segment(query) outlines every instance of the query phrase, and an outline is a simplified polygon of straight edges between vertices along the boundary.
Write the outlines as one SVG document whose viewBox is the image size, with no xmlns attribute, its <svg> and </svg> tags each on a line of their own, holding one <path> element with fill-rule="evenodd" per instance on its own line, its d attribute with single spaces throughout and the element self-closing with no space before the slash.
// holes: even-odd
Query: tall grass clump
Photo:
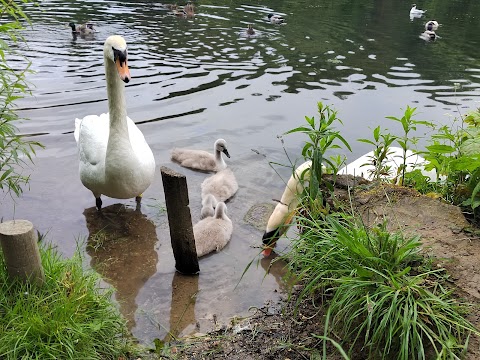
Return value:
<svg viewBox="0 0 480 360">
<path fill-rule="evenodd" d="M 385 359 L 389 358 L 406 360 L 434 358 L 441 359 L 457 359 L 465 351 L 470 333 L 480 334 L 462 315 L 467 306 L 458 303 L 451 295 L 451 291 L 444 286 L 445 275 L 442 269 L 431 270 L 426 261 L 420 254 L 419 236 L 406 237 L 400 233 L 387 232 L 385 223 L 370 229 L 345 215 L 326 215 L 323 219 L 311 220 L 310 215 L 303 219 L 304 233 L 296 240 L 288 257 L 291 267 L 306 286 L 299 296 L 299 302 L 309 294 L 327 293 L 331 294 L 327 304 L 327 320 L 325 326 L 342 339 L 343 346 L 349 347 L 349 353 L 360 350 L 366 352 L 371 359 Z"/>
<path fill-rule="evenodd" d="M 85 271 L 82 267 L 82 258 L 77 254 L 71 259 L 63 259 L 53 248 L 49 247 L 41 250 L 41 257 L 45 272 L 46 282 L 41 288 L 16 281 L 10 282 L 7 275 L 3 255 L 0 251 L 0 359 L 117 359 L 125 354 L 127 345 L 126 338 L 126 324 L 111 300 L 112 290 L 100 289 L 98 285 L 99 276 L 92 271 Z"/>
</svg>

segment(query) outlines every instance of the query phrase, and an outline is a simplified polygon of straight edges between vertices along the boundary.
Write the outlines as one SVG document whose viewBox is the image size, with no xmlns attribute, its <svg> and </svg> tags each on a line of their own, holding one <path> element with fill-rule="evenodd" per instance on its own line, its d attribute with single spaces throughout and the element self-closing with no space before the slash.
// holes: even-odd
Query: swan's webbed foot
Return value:
<svg viewBox="0 0 480 360">
<path fill-rule="evenodd" d="M 101 211 L 102 205 L 102 201 L 100 197 L 96 197 L 96 206 L 98 211 Z"/>
</svg>

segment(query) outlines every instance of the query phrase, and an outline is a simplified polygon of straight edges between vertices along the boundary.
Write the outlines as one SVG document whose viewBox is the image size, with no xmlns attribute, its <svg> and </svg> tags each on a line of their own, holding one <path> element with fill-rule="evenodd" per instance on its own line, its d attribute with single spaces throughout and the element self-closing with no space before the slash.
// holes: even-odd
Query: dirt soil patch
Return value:
<svg viewBox="0 0 480 360">
<path fill-rule="evenodd" d="M 456 287 L 455 295 L 459 298 L 475 305 L 467 317 L 478 329 L 480 325 L 480 256 L 480 239 L 472 229 L 459 208 L 445 203 L 440 200 L 421 195 L 414 190 L 393 185 L 369 183 L 362 179 L 345 176 L 338 181 L 335 193 L 337 198 L 341 200 L 352 199 L 353 206 L 369 226 L 379 223 L 386 219 L 391 230 L 401 230 L 408 234 L 418 234 L 422 236 L 423 250 L 426 255 L 433 257 L 435 266 L 447 269 L 452 285 Z M 232 324 L 208 334 L 200 334 L 182 340 L 168 349 L 173 359 L 222 359 L 239 360 L 262 359 L 300 360 L 321 357 L 323 350 L 321 341 L 311 334 L 323 334 L 324 315 L 320 299 L 309 299 L 302 302 L 296 314 L 293 307 L 300 285 L 294 288 L 290 299 L 277 304 L 269 304 L 260 309 L 252 309 L 252 316 L 241 320 L 232 320 Z M 466 360 L 480 360 L 479 342 L 477 337 L 471 337 Z M 332 360 L 343 359 L 333 346 L 329 345 L 327 349 L 327 358 Z M 354 359 L 363 359 L 362 355 L 358 353 Z M 355 182 L 355 191 L 350 190 Z"/>
</svg>

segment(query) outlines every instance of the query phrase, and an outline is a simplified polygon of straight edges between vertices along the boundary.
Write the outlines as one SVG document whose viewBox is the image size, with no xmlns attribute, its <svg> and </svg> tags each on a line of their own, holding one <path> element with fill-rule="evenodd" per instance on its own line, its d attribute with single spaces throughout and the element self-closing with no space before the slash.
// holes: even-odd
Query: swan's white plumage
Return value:
<svg viewBox="0 0 480 360">
<path fill-rule="evenodd" d="M 171 153 L 171 159 L 179 163 L 181 166 L 193 169 L 205 171 L 219 171 L 225 169 L 227 166 L 222 156 L 222 152 L 228 157 L 230 157 L 227 149 L 227 145 L 225 139 L 217 139 L 214 144 L 214 150 L 213 154 L 203 150 L 199 150 L 184 148 L 174 148 Z"/>
<path fill-rule="evenodd" d="M 264 251 L 264 255 L 268 256 L 275 245 L 278 238 L 284 234 L 296 208 L 298 207 L 300 194 L 302 193 L 305 184 L 309 179 L 309 170 L 311 166 L 311 161 L 306 161 L 295 169 L 288 181 L 279 203 L 276 206 L 268 220 L 265 232 L 263 236 L 263 243 L 268 246 Z"/>
<path fill-rule="evenodd" d="M 131 119 L 127 117 L 124 93 L 124 83 L 118 71 L 114 59 L 114 50 L 123 51 L 125 56 L 123 78 L 129 77 L 128 67 L 126 61 L 126 44 L 123 38 L 119 36 L 111 36 L 105 41 L 104 54 L 109 112 L 99 115 L 89 115 L 81 119 L 76 119 L 74 135 L 77 142 L 80 162 L 79 166 L 80 178 L 85 187 L 92 191 L 95 197 L 99 198 L 102 194 L 114 198 L 125 199 L 139 196 L 149 187 L 153 180 L 155 169 L 155 162 L 153 154 L 142 133 Z"/>
<path fill-rule="evenodd" d="M 225 203 L 219 202 L 216 207 L 214 217 L 208 217 L 201 220 L 193 227 L 197 256 L 200 257 L 214 251 L 219 251 L 225 247 L 229 241 L 231 237 L 233 229 L 232 221 L 228 217 L 226 212 L 227 210 Z"/>
<path fill-rule="evenodd" d="M 204 180 L 201 185 L 201 191 L 202 201 L 210 194 L 214 196 L 216 200 L 220 202 L 224 202 L 231 198 L 238 190 L 238 184 L 235 176 L 233 172 L 230 168 L 222 170 Z"/>
</svg>

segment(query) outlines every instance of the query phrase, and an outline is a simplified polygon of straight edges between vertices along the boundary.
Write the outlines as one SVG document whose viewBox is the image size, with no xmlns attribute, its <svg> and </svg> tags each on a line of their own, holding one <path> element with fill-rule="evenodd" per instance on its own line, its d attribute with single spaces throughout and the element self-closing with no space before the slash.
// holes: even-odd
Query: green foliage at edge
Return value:
<svg viewBox="0 0 480 360">
<path fill-rule="evenodd" d="M 116 359 L 125 355 L 127 347 L 127 330 L 125 321 L 118 312 L 111 298 L 114 289 L 99 289 L 99 275 L 92 271 L 85 271 L 82 267 L 82 260 L 78 252 L 72 259 L 64 259 L 52 248 L 41 249 L 42 263 L 45 271 L 46 283 L 41 287 L 9 281 L 2 252 L 0 252 L 0 359 L 32 359 Z"/>
<path fill-rule="evenodd" d="M 15 101 L 30 93 L 26 79 L 26 75 L 30 70 L 30 63 L 27 59 L 25 68 L 21 70 L 16 70 L 8 64 L 8 57 L 16 53 L 4 39 L 8 38 L 12 42 L 24 41 L 19 32 L 22 28 L 22 20 L 28 22 L 28 18 L 21 8 L 20 4 L 30 2 L 26 0 L 16 1 L 0 0 L 0 19 L 0 53 L 0 188 L 3 192 L 12 193 L 18 196 L 23 192 L 23 187 L 29 182 L 29 175 L 25 173 L 25 168 L 33 161 L 32 157 L 35 153 L 35 149 L 43 145 L 17 134 L 18 130 L 13 123 L 20 120 L 15 110 Z"/>
</svg>

